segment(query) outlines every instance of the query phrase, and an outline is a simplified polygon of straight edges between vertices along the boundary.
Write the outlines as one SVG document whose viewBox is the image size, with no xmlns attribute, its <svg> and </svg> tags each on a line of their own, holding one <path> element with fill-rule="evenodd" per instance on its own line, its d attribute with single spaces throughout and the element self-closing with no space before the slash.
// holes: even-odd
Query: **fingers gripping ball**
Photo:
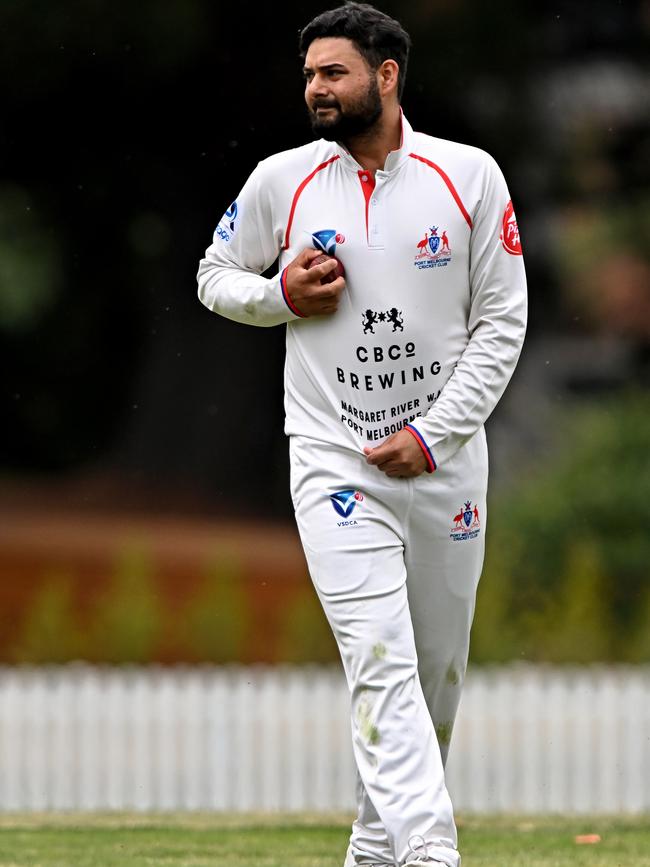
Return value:
<svg viewBox="0 0 650 867">
<path fill-rule="evenodd" d="M 336 278 L 345 276 L 345 270 L 343 264 L 335 257 L 322 254 L 313 259 L 309 264 L 309 268 L 322 264 L 332 259 L 337 263 L 337 267 L 335 268 L 321 279 L 321 284 L 325 284 L 333 282 Z"/>
</svg>

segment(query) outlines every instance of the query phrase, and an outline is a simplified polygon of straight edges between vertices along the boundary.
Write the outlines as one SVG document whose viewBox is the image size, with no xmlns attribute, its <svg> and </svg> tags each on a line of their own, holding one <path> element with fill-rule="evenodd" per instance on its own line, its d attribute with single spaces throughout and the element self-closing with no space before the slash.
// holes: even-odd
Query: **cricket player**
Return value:
<svg viewBox="0 0 650 867">
<path fill-rule="evenodd" d="M 526 283 L 516 218 L 504 178 L 494 160 L 483 151 L 413 131 L 400 107 L 411 40 L 400 24 L 369 5 L 351 2 L 317 16 L 300 35 L 306 102 L 316 141 L 261 160 L 222 218 L 198 271 L 199 298 L 211 310 L 234 321 L 260 326 L 286 325 L 285 404 L 291 463 L 291 493 L 310 574 L 338 644 L 350 692 L 352 745 L 358 770 L 358 813 L 344 866 L 460 865 L 456 828 L 443 772 L 467 664 L 470 631 L 485 545 L 488 464 L 484 423 L 506 388 L 520 354 L 526 324 Z M 279 258 L 277 277 L 260 276 Z"/>
</svg>

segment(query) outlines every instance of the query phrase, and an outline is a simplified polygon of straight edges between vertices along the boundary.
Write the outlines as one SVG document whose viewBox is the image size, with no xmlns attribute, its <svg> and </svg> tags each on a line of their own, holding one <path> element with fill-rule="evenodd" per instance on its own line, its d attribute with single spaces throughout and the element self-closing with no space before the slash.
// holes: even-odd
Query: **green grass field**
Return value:
<svg viewBox="0 0 650 867">
<path fill-rule="evenodd" d="M 176 865 L 180 867 L 330 867 L 341 867 L 349 833 L 350 816 L 226 816 L 218 814 L 147 814 L 5 814 L 0 817 L 0 867 L 143 867 L 147 865 Z M 458 818 L 463 867 L 602 867 L 650 867 L 650 817 L 628 818 L 508 818 Z M 599 833 L 602 842 L 590 845 L 576 845 L 576 835 Z"/>
</svg>

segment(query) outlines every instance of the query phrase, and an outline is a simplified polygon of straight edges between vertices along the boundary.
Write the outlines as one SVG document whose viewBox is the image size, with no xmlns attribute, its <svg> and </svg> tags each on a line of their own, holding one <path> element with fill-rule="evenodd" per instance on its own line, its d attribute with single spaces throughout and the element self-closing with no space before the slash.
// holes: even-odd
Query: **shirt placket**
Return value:
<svg viewBox="0 0 650 867">
<path fill-rule="evenodd" d="M 382 179 L 376 179 L 371 172 L 364 170 L 359 170 L 358 175 L 365 201 L 366 230 L 368 248 L 383 248 L 384 244 L 383 230 L 384 220 L 383 221 L 381 187 L 383 186 Z"/>
</svg>

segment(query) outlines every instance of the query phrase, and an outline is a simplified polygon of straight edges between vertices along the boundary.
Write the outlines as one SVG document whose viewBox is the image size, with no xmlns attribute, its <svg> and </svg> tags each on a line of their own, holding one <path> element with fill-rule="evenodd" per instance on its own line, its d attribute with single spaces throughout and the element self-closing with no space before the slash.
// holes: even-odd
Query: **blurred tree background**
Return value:
<svg viewBox="0 0 650 867">
<path fill-rule="evenodd" d="M 298 556 L 277 566 L 270 595 L 264 564 L 252 567 L 237 547 L 208 535 L 200 557 L 166 575 L 171 553 L 156 554 L 162 524 L 145 532 L 137 521 L 179 517 L 223 529 L 231 521 L 272 523 L 271 543 L 293 533 L 282 397 L 283 329 L 250 329 L 213 316 L 197 301 L 195 274 L 214 227 L 259 158 L 310 140 L 297 53 L 297 32 L 312 16 L 334 4 L 311 2 L 238 6 L 207 0 L 152 2 L 5 0 L 0 5 L 0 323 L 3 421 L 0 436 L 0 658 L 16 661 L 90 660 L 327 661 L 337 654 Z M 647 65 L 650 4 L 641 0 L 518 4 L 471 0 L 379 0 L 377 6 L 402 21 L 414 40 L 403 105 L 414 128 L 486 149 L 499 161 L 509 182 L 521 230 L 530 288 L 530 326 L 524 354 L 507 394 L 488 424 L 492 472 L 487 563 L 480 589 L 472 654 L 477 663 L 513 658 L 564 661 L 650 660 L 650 460 L 650 403 L 647 386 L 650 363 L 650 84 Z M 120 514 L 133 533 L 112 530 L 101 565 L 81 566 L 58 534 L 41 559 L 28 559 L 47 536 L 35 514 L 68 518 L 75 545 L 90 545 L 86 520 Z"/>
</svg>

